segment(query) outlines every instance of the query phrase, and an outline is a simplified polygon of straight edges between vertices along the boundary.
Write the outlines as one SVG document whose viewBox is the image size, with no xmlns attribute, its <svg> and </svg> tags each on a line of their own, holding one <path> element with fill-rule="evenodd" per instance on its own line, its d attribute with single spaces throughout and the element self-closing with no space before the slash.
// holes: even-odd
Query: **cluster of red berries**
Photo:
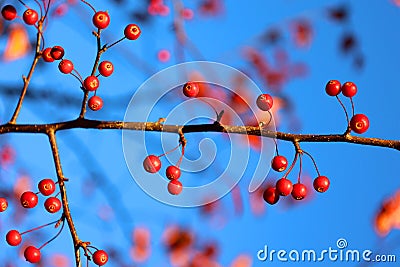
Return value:
<svg viewBox="0 0 400 267">
<path fill-rule="evenodd" d="M 55 192 L 56 186 L 53 180 L 47 178 L 42 180 L 38 184 L 38 188 L 39 192 L 35 193 L 31 191 L 27 191 L 22 194 L 20 198 L 20 202 L 23 208 L 34 208 L 38 203 L 38 194 L 40 193 L 44 196 L 50 196 Z M 31 263 L 39 263 L 41 256 L 40 249 L 33 246 L 27 246 L 24 251 L 24 256 L 26 260 Z M 11 246 L 18 246 L 22 241 L 22 235 L 23 235 L 36 229 L 31 230 L 21 233 L 14 229 L 9 231 L 6 235 L 6 242 Z M 60 200 L 56 197 L 49 197 L 45 200 L 44 205 L 45 209 L 50 213 L 56 213 L 61 209 L 62 205 Z M 2 206 L 1 204 L 2 209 L 7 208 L 6 199 L 1 199 Z"/>
<path fill-rule="evenodd" d="M 181 173 L 180 167 L 175 165 L 171 165 L 167 167 L 166 172 L 166 177 L 170 180 L 167 187 L 168 192 L 173 195 L 177 195 L 181 193 L 183 188 L 182 184 L 179 180 Z M 145 158 L 143 162 L 143 166 L 145 170 L 146 171 L 150 173 L 156 173 L 161 169 L 161 165 L 160 156 L 152 155 L 150 155 Z"/>
<path fill-rule="evenodd" d="M 25 10 L 22 17 L 23 21 L 28 25 L 34 25 L 39 20 L 39 16 L 37 12 L 34 10 L 29 8 Z M 15 19 L 16 17 L 17 19 L 17 12 L 16 8 L 12 5 L 6 5 L 2 8 L 1 13 L 3 18 L 10 21 Z"/>
<path fill-rule="evenodd" d="M 342 85 L 338 80 L 331 80 L 326 84 L 325 89 L 326 93 L 330 96 L 337 96 L 341 93 L 346 97 L 350 98 L 350 99 L 356 95 L 358 90 L 356 84 L 352 82 L 346 82 Z M 369 120 L 367 116 L 363 114 L 356 114 L 351 117 L 350 123 L 350 129 L 355 132 L 359 134 L 365 133 L 369 127 Z"/>
</svg>

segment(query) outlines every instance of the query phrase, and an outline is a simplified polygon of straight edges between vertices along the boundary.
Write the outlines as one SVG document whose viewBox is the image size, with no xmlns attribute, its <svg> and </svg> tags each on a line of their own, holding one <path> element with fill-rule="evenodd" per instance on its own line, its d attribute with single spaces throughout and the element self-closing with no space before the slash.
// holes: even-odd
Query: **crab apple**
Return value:
<svg viewBox="0 0 400 267">
<path fill-rule="evenodd" d="M 46 178 L 47 179 L 42 179 L 38 184 L 38 189 L 42 195 L 47 196 L 48 196 L 54 193 L 56 188 L 55 183 L 53 180 Z"/>
<path fill-rule="evenodd" d="M 342 86 L 341 90 L 343 95 L 347 97 L 352 97 L 356 95 L 357 91 L 357 87 L 355 83 L 351 82 L 345 82 Z"/>
<path fill-rule="evenodd" d="M 283 196 L 287 196 L 287 195 L 291 194 L 293 187 L 293 185 L 291 181 L 286 178 L 282 178 L 278 180 L 276 184 L 276 190 L 279 194 Z"/>
<path fill-rule="evenodd" d="M 11 246 L 17 246 L 21 243 L 22 239 L 21 234 L 16 230 L 10 230 L 6 235 L 6 242 Z"/>
<path fill-rule="evenodd" d="M 183 94 L 187 97 L 196 97 L 198 95 L 199 91 L 199 85 L 195 82 L 188 82 L 184 84 L 183 89 Z"/>
<path fill-rule="evenodd" d="M 150 155 L 146 157 L 143 162 L 143 166 L 146 171 L 150 173 L 155 173 L 159 171 L 161 167 L 161 162 L 158 156 L 152 155 Z"/>
<path fill-rule="evenodd" d="M 72 62 L 73 61 L 71 61 L 67 59 L 62 59 L 64 60 L 61 60 L 58 66 L 59 69 L 62 73 L 67 74 L 71 73 L 74 68 L 74 66 Z"/>
<path fill-rule="evenodd" d="M 280 196 L 275 187 L 268 187 L 263 193 L 263 197 L 264 201 L 265 201 L 270 204 L 273 205 L 277 203 L 280 197 Z"/>
<path fill-rule="evenodd" d="M 88 91 L 93 91 L 97 90 L 100 84 L 98 78 L 95 76 L 90 76 L 86 77 L 83 84 L 84 88 Z"/>
<path fill-rule="evenodd" d="M 4 19 L 6 20 L 10 20 L 10 21 L 15 19 L 17 15 L 17 12 L 15 7 L 11 5 L 7 5 L 2 8 L 1 13 Z"/>
<path fill-rule="evenodd" d="M 272 159 L 271 164 L 272 169 L 278 172 L 282 172 L 283 171 L 287 168 L 288 162 L 285 156 L 277 155 Z"/>
<path fill-rule="evenodd" d="M 326 85 L 325 89 L 326 93 L 330 96 L 337 96 L 341 91 L 341 83 L 337 80 L 330 80 Z"/>
<path fill-rule="evenodd" d="M 38 20 L 39 17 L 37 12 L 35 10 L 31 9 L 27 9 L 23 14 L 23 20 L 26 24 L 31 25 L 35 24 Z"/>
<path fill-rule="evenodd" d="M 172 166 L 168 166 L 166 170 L 166 175 L 168 179 L 173 180 L 179 179 L 181 175 L 181 172 L 179 167 L 171 165 Z"/>
<path fill-rule="evenodd" d="M 1 197 L 0 200 L 0 212 L 4 212 L 8 207 L 8 202 L 6 198 Z"/>
<path fill-rule="evenodd" d="M 100 28 L 98 29 L 103 29 L 107 28 L 110 23 L 110 17 L 108 13 L 103 11 L 97 11 L 93 16 L 92 21 L 95 27 Z"/>
<path fill-rule="evenodd" d="M 271 109 L 273 105 L 273 99 L 271 95 L 267 94 L 263 94 L 259 95 L 256 101 L 257 106 L 260 110 L 265 111 L 267 111 Z"/>
<path fill-rule="evenodd" d="M 138 39 L 141 33 L 141 31 L 138 25 L 134 24 L 130 24 L 125 27 L 124 32 L 125 37 L 130 40 L 134 40 Z"/>
<path fill-rule="evenodd" d="M 306 197 L 307 193 L 307 189 L 305 185 L 301 183 L 297 183 L 293 185 L 293 188 L 291 194 L 294 199 L 299 200 L 304 199 Z"/>
<path fill-rule="evenodd" d="M 58 198 L 54 197 L 50 197 L 48 198 L 47 198 L 44 204 L 45 209 L 50 213 L 54 213 L 58 212 L 61 208 L 61 202 Z"/>
<path fill-rule="evenodd" d="M 54 46 L 53 48 L 52 46 L 50 53 L 51 57 L 55 60 L 59 60 L 64 57 L 65 52 L 63 47 L 59 46 Z"/>
<path fill-rule="evenodd" d="M 330 185 L 330 183 L 329 179 L 325 176 L 318 176 L 318 177 L 314 179 L 313 186 L 316 191 L 322 193 L 327 191 Z"/>
<path fill-rule="evenodd" d="M 34 192 L 28 191 L 27 191 L 23 193 L 20 198 L 21 205 L 25 208 L 33 208 L 37 205 L 38 201 L 38 197 L 37 196 Z"/>
<path fill-rule="evenodd" d="M 100 110 L 103 106 L 103 101 L 101 97 L 94 95 L 96 96 L 93 96 L 89 99 L 88 104 L 89 108 L 94 111 L 96 111 Z"/>
<path fill-rule="evenodd" d="M 41 258 L 41 254 L 40 250 L 33 246 L 29 246 L 25 249 L 24 254 L 25 260 L 31 263 L 37 263 L 39 262 Z"/>
<path fill-rule="evenodd" d="M 106 77 L 110 76 L 113 72 L 114 71 L 114 67 L 112 63 L 113 62 L 107 61 L 102 61 L 99 65 L 98 69 L 100 74 L 105 77 Z"/>
<path fill-rule="evenodd" d="M 169 193 L 173 195 L 177 195 L 181 193 L 182 189 L 183 189 L 182 184 L 180 181 L 175 179 L 176 180 L 171 180 L 168 184 L 168 188 L 167 188 Z"/>
<path fill-rule="evenodd" d="M 42 57 L 45 62 L 54 62 L 55 59 L 52 57 L 51 52 L 52 48 L 48 47 L 49 48 L 45 48 L 42 52 Z"/>
<path fill-rule="evenodd" d="M 105 265 L 107 263 L 108 259 L 108 254 L 103 250 L 98 250 L 94 252 L 92 256 L 93 257 L 93 261 L 96 265 L 101 266 Z"/>
<path fill-rule="evenodd" d="M 367 116 L 363 114 L 356 114 L 351 118 L 350 123 L 351 130 L 359 134 L 365 133 L 368 130 L 369 126 L 369 120 Z"/>
</svg>

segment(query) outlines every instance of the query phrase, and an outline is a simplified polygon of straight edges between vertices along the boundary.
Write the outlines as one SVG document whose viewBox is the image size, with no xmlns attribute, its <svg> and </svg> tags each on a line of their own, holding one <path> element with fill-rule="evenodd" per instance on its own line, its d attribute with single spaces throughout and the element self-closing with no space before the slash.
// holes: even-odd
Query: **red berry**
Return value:
<svg viewBox="0 0 400 267">
<path fill-rule="evenodd" d="M 4 212 L 8 207 L 8 202 L 6 198 L 1 197 L 0 200 L 0 212 Z"/>
<path fill-rule="evenodd" d="M 183 94 L 187 97 L 196 97 L 198 95 L 199 91 L 199 85 L 195 82 L 187 82 L 183 87 Z"/>
<path fill-rule="evenodd" d="M 277 191 L 275 187 L 270 187 L 266 189 L 263 194 L 263 199 L 268 203 L 272 205 L 276 204 L 278 201 L 280 197 L 278 192 Z"/>
<path fill-rule="evenodd" d="M 101 97 L 97 96 L 93 96 L 89 99 L 88 104 L 88 105 L 91 110 L 96 111 L 100 110 L 103 106 L 103 101 Z"/>
<path fill-rule="evenodd" d="M 183 189 L 182 184 L 180 181 L 175 179 L 176 180 L 171 180 L 168 184 L 168 188 L 167 188 L 169 193 L 173 195 L 177 195 L 181 193 L 182 189 Z"/>
<path fill-rule="evenodd" d="M 59 69 L 62 73 L 67 74 L 71 73 L 74 68 L 74 67 L 73 63 L 69 60 L 68 59 L 65 59 L 61 60 L 58 66 Z"/>
<path fill-rule="evenodd" d="M 152 155 L 150 155 L 146 157 L 143 162 L 143 166 L 146 171 L 150 173 L 155 173 L 159 171 L 161 167 L 161 162 L 158 156 Z"/>
<path fill-rule="evenodd" d="M 162 62 L 167 62 L 170 58 L 170 52 L 168 50 L 164 49 L 163 49 L 159 51 L 157 57 L 158 55 L 158 60 Z"/>
<path fill-rule="evenodd" d="M 105 265 L 107 263 L 108 259 L 108 254 L 103 250 L 98 250 L 93 253 L 93 261 L 96 265 L 101 266 Z"/>
<path fill-rule="evenodd" d="M 114 66 L 113 66 L 112 62 L 108 61 L 102 61 L 99 65 L 98 69 L 100 74 L 103 76 L 107 77 L 111 75 L 112 74 L 114 70 Z"/>
<path fill-rule="evenodd" d="M 357 91 L 357 85 L 352 82 L 347 82 L 343 84 L 341 90 L 342 90 L 342 94 L 347 97 L 352 97 L 356 95 Z"/>
<path fill-rule="evenodd" d="M 42 52 L 42 57 L 45 62 L 54 62 L 54 58 L 52 57 L 51 52 L 52 48 L 49 47 L 45 49 Z"/>
<path fill-rule="evenodd" d="M 31 9 L 27 9 L 23 14 L 23 19 L 26 24 L 31 25 L 35 24 L 37 22 L 39 17 L 37 12 L 35 10 Z"/>
<path fill-rule="evenodd" d="M 262 94 L 260 95 L 259 95 L 256 101 L 256 103 L 259 109 L 265 111 L 267 111 L 271 109 L 273 105 L 273 98 L 268 94 Z"/>
<path fill-rule="evenodd" d="M 16 230 L 11 230 L 7 233 L 6 238 L 6 242 L 11 246 L 17 246 L 21 243 L 22 239 L 21 234 Z"/>
<path fill-rule="evenodd" d="M 51 49 L 50 53 L 51 57 L 55 60 L 57 60 L 61 59 L 64 55 L 64 49 L 60 46 L 55 46 Z"/>
<path fill-rule="evenodd" d="M 20 199 L 21 205 L 25 208 L 33 208 L 37 205 L 38 201 L 38 197 L 37 196 L 34 192 L 28 191 L 27 191 L 22 194 Z"/>
<path fill-rule="evenodd" d="M 287 168 L 288 162 L 285 156 L 277 155 L 272 159 L 271 164 L 272 169 L 278 172 L 282 172 L 283 171 Z"/>
<path fill-rule="evenodd" d="M 54 193 L 56 188 L 54 181 L 50 179 L 42 179 L 38 184 L 38 189 L 42 195 L 47 196 L 48 196 Z"/>
<path fill-rule="evenodd" d="M 351 118 L 350 125 L 351 129 L 355 132 L 359 134 L 365 133 L 368 130 L 369 126 L 369 120 L 367 116 L 363 114 L 356 114 Z"/>
<path fill-rule="evenodd" d="M 291 194 L 294 199 L 299 200 L 304 199 L 307 194 L 307 189 L 305 185 L 300 183 L 297 183 L 293 185 L 293 188 Z"/>
<path fill-rule="evenodd" d="M 45 209 L 50 213 L 55 213 L 59 211 L 60 210 L 62 205 L 60 200 L 58 198 L 54 197 L 51 197 L 47 198 L 44 204 Z"/>
<path fill-rule="evenodd" d="M 185 9 L 182 9 L 180 13 L 182 18 L 187 20 L 191 20 L 192 19 L 194 15 L 193 10 L 188 8 L 183 8 Z"/>
<path fill-rule="evenodd" d="M 173 180 L 179 179 L 181 175 L 181 171 L 180 171 L 179 167 L 171 165 L 172 166 L 168 166 L 166 170 L 166 175 L 168 179 Z"/>
<path fill-rule="evenodd" d="M 329 179 L 325 176 L 319 176 L 314 180 L 313 185 L 314 189 L 318 192 L 322 193 L 327 191 L 330 185 L 330 183 Z"/>
<path fill-rule="evenodd" d="M 100 84 L 98 78 L 95 76 L 87 76 L 89 77 L 85 78 L 83 85 L 86 90 L 89 91 L 93 91 L 97 90 Z"/>
<path fill-rule="evenodd" d="M 341 83 L 337 80 L 330 80 L 326 85 L 325 89 L 326 93 L 330 96 L 337 96 L 341 91 Z"/>
<path fill-rule="evenodd" d="M 276 184 L 276 190 L 279 194 L 283 196 L 287 196 L 287 195 L 291 194 L 293 187 L 293 185 L 291 181 L 286 178 L 282 178 L 278 180 Z"/>
<path fill-rule="evenodd" d="M 10 5 L 7 5 L 2 8 L 1 13 L 2 15 L 5 20 L 14 20 L 16 18 L 17 14 L 17 12 L 14 6 Z"/>
<path fill-rule="evenodd" d="M 92 21 L 95 27 L 100 28 L 98 29 L 103 29 L 107 28 L 110 23 L 110 17 L 108 13 L 103 11 L 99 11 L 95 13 L 92 19 Z"/>
<path fill-rule="evenodd" d="M 40 261 L 41 255 L 40 250 L 33 246 L 29 246 L 25 249 L 24 254 L 25 260 L 31 263 L 38 263 Z"/>
<path fill-rule="evenodd" d="M 125 37 L 130 40 L 135 40 L 140 37 L 141 31 L 138 25 L 134 24 L 130 24 L 125 27 L 124 32 Z"/>
</svg>

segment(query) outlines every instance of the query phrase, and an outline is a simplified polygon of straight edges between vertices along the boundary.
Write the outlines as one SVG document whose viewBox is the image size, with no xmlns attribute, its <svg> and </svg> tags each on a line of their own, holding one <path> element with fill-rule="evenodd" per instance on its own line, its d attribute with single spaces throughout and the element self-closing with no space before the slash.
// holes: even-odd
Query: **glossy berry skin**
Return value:
<svg viewBox="0 0 400 267">
<path fill-rule="evenodd" d="M 105 265 L 107 263 L 108 259 L 108 254 L 103 250 L 98 250 L 94 252 L 92 256 L 93 257 L 93 261 L 96 265 L 101 266 Z"/>
<path fill-rule="evenodd" d="M 341 83 L 337 80 L 330 80 L 326 85 L 325 89 L 326 93 L 330 96 L 337 96 L 341 91 Z"/>
<path fill-rule="evenodd" d="M 265 111 L 267 111 L 271 109 L 273 105 L 273 98 L 268 94 L 262 94 L 260 95 L 259 95 L 256 101 L 257 106 L 260 110 Z"/>
<path fill-rule="evenodd" d="M 161 167 L 161 163 L 160 158 L 154 155 L 150 155 L 146 157 L 143 162 L 143 166 L 145 170 L 146 171 L 150 173 L 155 173 L 159 171 Z"/>
<path fill-rule="evenodd" d="M 33 208 L 37 205 L 38 201 L 38 197 L 37 196 L 34 192 L 28 191 L 27 191 L 22 194 L 20 199 L 21 205 L 25 208 Z"/>
<path fill-rule="evenodd" d="M 316 191 L 322 193 L 327 191 L 330 185 L 330 183 L 329 179 L 325 176 L 318 176 L 318 177 L 314 179 L 313 186 Z"/>
<path fill-rule="evenodd" d="M 272 169 L 278 172 L 282 172 L 283 171 L 287 168 L 288 162 L 285 156 L 277 155 L 272 159 L 271 164 Z"/>
<path fill-rule="evenodd" d="M 307 194 L 307 189 L 305 185 L 300 183 L 297 183 L 293 185 L 293 188 L 291 193 L 292 197 L 296 200 L 301 200 L 305 198 Z"/>
<path fill-rule="evenodd" d="M 55 60 L 59 60 L 63 58 L 65 52 L 63 48 L 60 46 L 55 46 L 51 49 L 50 53 L 51 57 Z"/>
<path fill-rule="evenodd" d="M 100 84 L 98 78 L 95 76 L 87 76 L 89 77 L 85 78 L 83 85 L 86 90 L 89 91 L 93 91 L 97 90 Z"/>
<path fill-rule="evenodd" d="M 17 246 L 22 242 L 22 238 L 20 233 L 16 230 L 11 230 L 7 233 L 6 238 L 6 242 L 11 246 Z"/>
<path fill-rule="evenodd" d="M 49 179 L 42 179 L 38 184 L 38 189 L 42 195 L 47 196 L 48 196 L 54 193 L 56 188 L 56 186 L 53 180 Z"/>
<path fill-rule="evenodd" d="M 89 99 L 88 104 L 88 105 L 91 110 L 96 111 L 100 110 L 103 106 L 103 101 L 101 97 L 97 96 L 93 96 Z"/>
<path fill-rule="evenodd" d="M 356 114 L 351 118 L 350 123 L 351 130 L 359 134 L 365 133 L 368 129 L 370 124 L 367 116 L 363 114 Z"/>
<path fill-rule="evenodd" d="M 10 5 L 7 5 L 2 8 L 1 13 L 4 19 L 10 21 L 15 19 L 17 15 L 17 12 L 14 6 Z"/>
<path fill-rule="evenodd" d="M 42 52 L 42 57 L 45 62 L 54 62 L 54 58 L 51 56 L 51 52 L 52 48 L 48 47 L 49 48 L 45 48 Z"/>
<path fill-rule="evenodd" d="M 195 82 L 188 82 L 184 84 L 183 89 L 183 93 L 185 96 L 190 98 L 195 97 L 198 95 L 199 91 L 199 85 Z"/>
<path fill-rule="evenodd" d="M 99 11 L 95 13 L 92 19 L 92 21 L 95 27 L 100 28 L 98 29 L 103 29 L 107 28 L 110 23 L 110 17 L 108 13 L 103 11 Z"/>
<path fill-rule="evenodd" d="M 24 254 L 25 260 L 31 263 L 37 263 L 39 262 L 41 258 L 41 254 L 40 250 L 33 246 L 29 246 L 25 249 Z"/>
<path fill-rule="evenodd" d="M 125 27 L 124 32 L 125 37 L 130 40 L 134 40 L 138 39 L 141 33 L 141 31 L 138 25 L 134 24 L 130 24 Z"/>
<path fill-rule="evenodd" d="M 58 212 L 61 208 L 61 202 L 58 198 L 54 197 L 50 197 L 48 198 L 47 198 L 44 204 L 45 209 L 50 213 L 54 213 Z"/>
<path fill-rule="evenodd" d="M 271 205 L 273 205 L 277 203 L 280 197 L 280 196 L 275 187 L 269 187 L 264 191 L 263 196 L 264 201 Z"/>
<path fill-rule="evenodd" d="M 287 196 L 287 195 L 291 194 L 293 187 L 293 185 L 291 181 L 286 178 L 282 178 L 278 180 L 276 184 L 276 190 L 279 194 L 279 195 L 283 196 Z"/>
<path fill-rule="evenodd" d="M 6 198 L 1 197 L 0 200 L 0 212 L 4 212 L 8 207 L 8 202 Z"/>
<path fill-rule="evenodd" d="M 181 171 L 180 171 L 179 167 L 171 165 L 172 166 L 168 166 L 166 170 L 166 177 L 170 180 L 175 180 L 179 179 L 181 175 Z"/>
<path fill-rule="evenodd" d="M 60 71 L 61 72 L 65 74 L 67 74 L 71 73 L 74 68 L 74 67 L 73 63 L 69 60 L 68 59 L 65 59 L 61 60 L 58 66 L 58 67 Z"/>
<path fill-rule="evenodd" d="M 167 188 L 169 193 L 173 195 L 177 195 L 181 193 L 183 188 L 182 185 L 182 183 L 178 180 L 174 179 L 176 180 L 172 180 L 168 183 L 168 187 Z"/>
<path fill-rule="evenodd" d="M 113 62 L 107 61 L 102 61 L 99 65 L 98 69 L 100 74 L 105 77 L 106 77 L 110 76 L 113 72 L 114 71 L 114 67 L 112 63 Z"/>
<path fill-rule="evenodd" d="M 31 9 L 27 9 L 23 14 L 23 19 L 25 23 L 29 25 L 33 25 L 37 22 L 39 18 L 38 14 L 35 10 Z"/>
<path fill-rule="evenodd" d="M 355 83 L 351 82 L 347 82 L 343 84 L 341 90 L 342 90 L 342 94 L 347 97 L 352 97 L 356 95 L 357 91 L 357 87 Z"/>
</svg>

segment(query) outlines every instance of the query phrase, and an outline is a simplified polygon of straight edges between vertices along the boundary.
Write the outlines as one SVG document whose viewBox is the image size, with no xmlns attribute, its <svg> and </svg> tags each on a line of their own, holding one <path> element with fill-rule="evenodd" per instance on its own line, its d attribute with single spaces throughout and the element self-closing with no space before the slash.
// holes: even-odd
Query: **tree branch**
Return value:
<svg viewBox="0 0 400 267">
<path fill-rule="evenodd" d="M 286 141 L 295 142 L 339 142 L 390 148 L 395 149 L 400 151 L 400 140 L 391 140 L 354 136 L 348 133 L 342 134 L 296 134 L 280 132 L 263 129 L 257 126 L 241 126 L 223 125 L 217 122 L 209 124 L 185 125 L 165 125 L 158 122 L 133 122 L 111 121 L 102 121 L 86 119 L 85 118 L 50 124 L 10 124 L 0 125 L 0 134 L 11 133 L 41 133 L 48 134 L 49 131 L 59 131 L 78 128 L 85 129 L 112 129 L 142 131 L 167 132 L 179 134 L 180 129 L 184 133 L 212 132 L 227 133 L 258 136 L 273 138 Z"/>
</svg>

